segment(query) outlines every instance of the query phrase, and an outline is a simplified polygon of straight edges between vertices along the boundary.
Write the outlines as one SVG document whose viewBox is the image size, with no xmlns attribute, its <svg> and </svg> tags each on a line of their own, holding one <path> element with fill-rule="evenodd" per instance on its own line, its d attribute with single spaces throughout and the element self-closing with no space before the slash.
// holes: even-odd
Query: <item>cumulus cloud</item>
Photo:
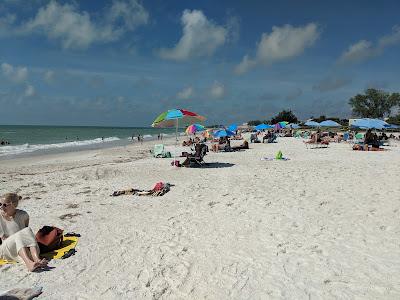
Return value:
<svg viewBox="0 0 400 300">
<path fill-rule="evenodd" d="M 349 48 L 345 51 L 343 53 L 339 59 L 338 62 L 343 64 L 348 63 L 358 63 L 367 60 L 367 59 L 381 55 L 386 48 L 400 43 L 400 26 L 395 25 L 393 28 L 391 34 L 381 37 L 375 45 L 370 41 L 366 40 L 361 40 L 349 46 Z"/>
<path fill-rule="evenodd" d="M 133 0 L 127 1 L 114 1 L 110 9 L 103 18 L 106 21 L 97 22 L 86 12 L 79 11 L 77 5 L 67 4 L 62 5 L 54 1 L 49 2 L 46 6 L 40 8 L 35 17 L 20 27 L 19 34 L 25 34 L 36 33 L 45 35 L 52 40 L 57 40 L 61 41 L 63 48 L 83 49 L 87 48 L 94 43 L 104 43 L 118 40 L 126 31 L 133 30 L 138 26 L 147 23 L 148 19 L 148 13 L 139 2 Z"/>
<path fill-rule="evenodd" d="M 351 79 L 343 78 L 342 78 L 329 77 L 324 79 L 317 84 L 313 86 L 313 90 L 315 90 L 321 92 L 326 92 L 336 90 L 350 84 L 352 81 Z"/>
<path fill-rule="evenodd" d="M 182 100 L 186 100 L 193 96 L 194 92 L 194 89 L 192 87 L 189 87 L 185 88 L 177 94 L 177 97 Z"/>
<path fill-rule="evenodd" d="M 185 10 L 182 15 L 181 20 L 183 28 L 183 35 L 177 44 L 172 48 L 163 48 L 159 50 L 160 57 L 171 60 L 182 61 L 195 57 L 212 56 L 218 48 L 226 43 L 228 34 L 228 30 L 222 26 L 217 25 L 213 22 L 207 19 L 201 10 Z"/>
<path fill-rule="evenodd" d="M 218 99 L 223 97 L 226 93 L 226 91 L 225 86 L 217 81 L 215 81 L 211 87 L 210 92 L 211 97 L 215 99 Z"/>
<path fill-rule="evenodd" d="M 235 72 L 238 74 L 242 74 L 248 71 L 255 66 L 260 64 L 267 65 L 280 61 L 286 60 L 299 55 L 303 53 L 305 49 L 312 46 L 318 38 L 320 34 L 320 31 L 316 23 L 311 23 L 303 27 L 294 27 L 290 25 L 285 25 L 282 27 L 273 26 L 271 33 L 263 33 L 257 47 L 255 58 L 251 58 L 247 55 L 244 56 L 241 63 L 235 67 Z"/>
<path fill-rule="evenodd" d="M 35 95 L 35 89 L 32 85 L 28 84 L 25 89 L 24 94 L 25 97 L 31 97 Z"/>
<path fill-rule="evenodd" d="M 4 76 L 10 80 L 14 81 L 14 82 L 18 83 L 26 81 L 26 80 L 28 76 L 28 69 L 25 67 L 15 67 L 7 63 L 2 63 L 1 66 L 1 70 Z"/>
</svg>

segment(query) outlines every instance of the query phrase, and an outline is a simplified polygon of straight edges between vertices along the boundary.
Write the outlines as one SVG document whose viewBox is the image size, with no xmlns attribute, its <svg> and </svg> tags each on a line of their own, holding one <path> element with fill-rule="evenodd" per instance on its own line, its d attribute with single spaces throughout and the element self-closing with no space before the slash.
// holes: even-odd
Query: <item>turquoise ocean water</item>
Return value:
<svg viewBox="0 0 400 300">
<path fill-rule="evenodd" d="M 77 126 L 45 126 L 11 125 L 0 125 L 0 141 L 8 141 L 10 145 L 0 145 L 0 158 L 8 158 L 23 155 L 60 152 L 109 147 L 116 145 L 124 145 L 132 143 L 132 136 L 134 136 L 133 142 L 137 141 L 137 137 L 139 134 L 146 140 L 156 139 L 160 133 L 165 137 L 174 135 L 174 129 L 145 128 L 135 127 L 99 127 Z"/>
</svg>

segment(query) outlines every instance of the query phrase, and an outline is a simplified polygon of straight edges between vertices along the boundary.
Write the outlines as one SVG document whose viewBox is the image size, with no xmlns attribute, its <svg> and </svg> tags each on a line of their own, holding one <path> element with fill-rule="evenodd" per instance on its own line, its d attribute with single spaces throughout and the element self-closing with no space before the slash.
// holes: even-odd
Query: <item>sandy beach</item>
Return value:
<svg viewBox="0 0 400 300">
<path fill-rule="evenodd" d="M 46 224 L 81 234 L 76 255 L 64 260 L 52 260 L 49 265 L 54 268 L 46 272 L 28 273 L 23 264 L 0 266 L 0 291 L 18 287 L 43 286 L 42 299 L 400 299 L 400 144 L 395 144 L 384 152 L 367 152 L 353 151 L 348 143 L 331 144 L 328 149 L 306 149 L 301 139 L 280 138 L 276 144 L 250 144 L 250 150 L 227 153 L 208 153 L 204 160 L 210 164 L 205 168 L 175 168 L 170 165 L 172 159 L 155 159 L 149 152 L 155 142 L 120 147 L 0 161 L 0 193 L 17 192 L 23 197 L 19 207 L 29 213 L 31 226 L 34 232 Z M 175 185 L 162 197 L 129 196 L 109 197 L 113 191 L 127 188 L 150 189 L 160 180 Z M 261 157 L 273 157 L 279 149 L 290 161 L 263 161 Z M 173 150 L 173 140 L 167 140 L 167 150 Z M 179 147 L 179 152 L 190 149 Z"/>
</svg>

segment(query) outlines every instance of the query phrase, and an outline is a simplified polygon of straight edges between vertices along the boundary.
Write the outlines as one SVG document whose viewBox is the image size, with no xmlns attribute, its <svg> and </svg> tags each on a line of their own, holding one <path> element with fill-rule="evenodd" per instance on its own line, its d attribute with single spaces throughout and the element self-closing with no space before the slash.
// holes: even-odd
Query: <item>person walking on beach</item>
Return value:
<svg viewBox="0 0 400 300">
<path fill-rule="evenodd" d="M 158 140 L 160 140 L 160 132 L 158 135 Z"/>
</svg>

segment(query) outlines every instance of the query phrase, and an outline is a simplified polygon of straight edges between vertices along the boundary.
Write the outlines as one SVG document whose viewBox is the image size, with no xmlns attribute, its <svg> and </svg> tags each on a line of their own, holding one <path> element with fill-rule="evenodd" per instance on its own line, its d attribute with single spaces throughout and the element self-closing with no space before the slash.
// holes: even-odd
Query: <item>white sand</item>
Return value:
<svg viewBox="0 0 400 300">
<path fill-rule="evenodd" d="M 52 270 L 40 273 L 28 273 L 23 265 L 10 265 L 0 268 L 0 290 L 37 285 L 44 286 L 43 299 L 400 299 L 400 144 L 385 152 L 354 152 L 347 143 L 333 144 L 327 149 L 307 150 L 301 140 L 281 137 L 278 144 L 250 144 L 252 149 L 235 153 L 209 153 L 204 160 L 210 163 L 222 163 L 219 168 L 191 169 L 170 167 L 171 159 L 152 159 L 148 152 L 150 144 L 5 161 L 0 161 L 0 193 L 16 191 L 28 199 L 22 201 L 19 206 L 29 212 L 34 232 L 44 225 L 53 225 L 82 234 L 75 257 L 51 262 Z M 169 182 L 176 185 L 164 197 L 108 196 L 115 190 L 133 187 L 149 190 L 157 181 Z M 263 156 L 273 156 L 280 148 L 289 161 L 260 161 Z M 72 214 L 62 221 L 59 216 Z"/>
</svg>

